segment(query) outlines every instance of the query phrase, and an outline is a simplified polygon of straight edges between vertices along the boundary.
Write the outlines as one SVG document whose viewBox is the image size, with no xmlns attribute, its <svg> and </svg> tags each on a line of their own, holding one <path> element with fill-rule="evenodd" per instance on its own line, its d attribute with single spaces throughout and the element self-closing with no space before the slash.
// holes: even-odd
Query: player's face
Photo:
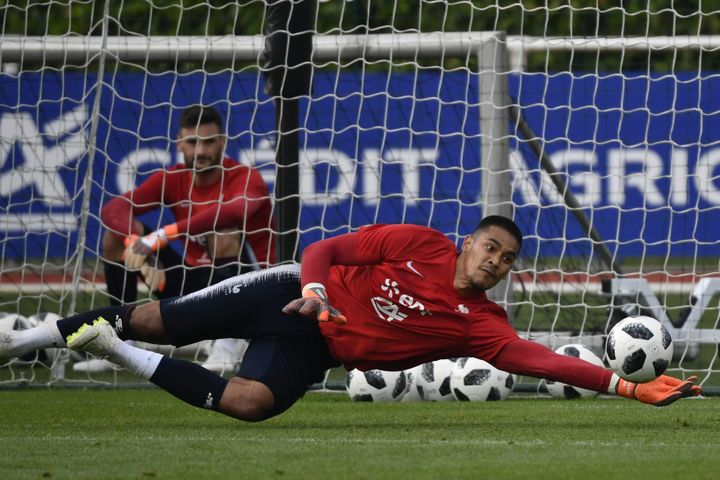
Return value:
<svg viewBox="0 0 720 480">
<path fill-rule="evenodd" d="M 485 291 L 497 285 L 510 271 L 518 254 L 519 246 L 514 236 L 501 227 L 491 226 L 485 230 L 479 231 L 465 238 L 462 245 L 462 251 L 456 269 L 455 286 L 461 290 L 471 291 L 478 290 Z"/>
<path fill-rule="evenodd" d="M 193 168 L 199 172 L 214 166 L 221 165 L 225 147 L 225 137 L 219 129 L 218 125 L 214 124 L 202 124 L 195 128 L 182 128 L 179 133 L 178 140 L 178 150 L 182 153 L 185 163 L 189 168 Z"/>
</svg>

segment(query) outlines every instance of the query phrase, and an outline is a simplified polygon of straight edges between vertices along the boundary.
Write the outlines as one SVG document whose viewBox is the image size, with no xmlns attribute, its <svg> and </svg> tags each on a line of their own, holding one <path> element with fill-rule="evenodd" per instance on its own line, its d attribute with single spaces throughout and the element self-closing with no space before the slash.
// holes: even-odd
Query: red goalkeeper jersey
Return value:
<svg viewBox="0 0 720 480">
<path fill-rule="evenodd" d="M 348 319 L 347 324 L 321 323 L 321 330 L 327 339 L 333 355 L 348 368 L 399 370 L 440 358 L 472 356 L 491 361 L 504 346 L 519 337 L 507 320 L 506 311 L 483 295 L 476 297 L 463 297 L 453 287 L 457 247 L 445 235 L 432 229 L 413 225 L 378 225 L 362 228 L 357 232 L 358 246 L 357 258 L 364 264 L 355 266 L 331 266 L 326 286 L 330 304 L 338 308 Z"/>
<path fill-rule="evenodd" d="M 256 261 L 262 268 L 275 262 L 275 250 L 273 234 L 272 207 L 267 187 L 258 171 L 225 157 L 223 161 L 224 172 L 221 180 L 205 188 L 193 185 L 193 171 L 182 164 L 155 173 L 134 190 L 112 200 L 102 210 L 102 220 L 108 228 L 122 235 L 136 233 L 132 219 L 136 216 L 163 206 L 171 209 L 181 235 L 185 233 L 186 245 L 185 263 L 191 266 L 207 265 L 213 263 L 206 248 L 204 234 L 220 230 L 244 232 L 246 242 L 251 247 Z"/>
</svg>

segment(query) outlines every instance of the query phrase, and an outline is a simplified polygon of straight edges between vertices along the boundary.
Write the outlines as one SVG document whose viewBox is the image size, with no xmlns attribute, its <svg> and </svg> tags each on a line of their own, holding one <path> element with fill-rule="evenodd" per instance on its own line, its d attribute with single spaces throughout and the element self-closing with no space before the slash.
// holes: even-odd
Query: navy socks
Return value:
<svg viewBox="0 0 720 480">
<path fill-rule="evenodd" d="M 227 384 L 228 380 L 194 363 L 167 357 L 163 357 L 154 373 L 149 379 L 153 383 L 181 400 L 193 406 L 214 410 L 218 410 L 218 404 Z"/>
<path fill-rule="evenodd" d="M 123 306 L 114 306 L 102 308 L 79 314 L 62 319 L 57 322 L 57 326 L 61 334 L 64 339 L 78 330 L 84 324 L 92 325 L 95 320 L 102 317 L 110 323 L 115 329 L 119 338 L 124 340 L 130 338 L 130 333 L 129 322 L 130 316 L 136 305 L 125 305 Z"/>
</svg>

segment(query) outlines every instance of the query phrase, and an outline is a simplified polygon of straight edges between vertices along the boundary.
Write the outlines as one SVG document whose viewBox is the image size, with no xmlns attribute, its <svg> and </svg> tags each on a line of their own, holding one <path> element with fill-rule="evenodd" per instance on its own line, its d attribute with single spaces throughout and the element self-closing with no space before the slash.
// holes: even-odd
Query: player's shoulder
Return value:
<svg viewBox="0 0 720 480">
<path fill-rule="evenodd" d="M 468 302 L 468 306 L 472 305 L 471 310 L 482 317 L 484 319 L 493 318 L 498 321 L 505 323 L 508 323 L 508 315 L 506 310 L 498 303 L 488 298 L 485 292 L 474 300 Z"/>
<path fill-rule="evenodd" d="M 421 252 L 426 252 L 434 256 L 442 252 L 456 252 L 456 246 L 444 234 L 432 228 L 418 225 L 404 224 L 376 224 L 359 229 L 358 233 L 363 244 L 392 246 L 397 253 L 401 252 L 405 255 L 413 254 L 417 255 Z"/>
<path fill-rule="evenodd" d="M 224 157 L 223 162 L 223 168 L 224 168 L 226 177 L 231 178 L 235 178 L 240 177 L 245 178 L 250 177 L 251 181 L 256 178 L 254 177 L 261 178 L 260 173 L 254 168 L 229 157 Z"/>
<path fill-rule="evenodd" d="M 401 233 L 405 233 L 406 232 L 411 234 L 436 235 L 443 236 L 445 235 L 433 228 L 420 225 L 410 224 L 384 224 L 380 223 L 366 226 L 360 228 L 358 232 L 383 231 L 389 231 Z"/>
<path fill-rule="evenodd" d="M 398 236 L 416 240 L 420 239 L 425 240 L 431 239 L 436 241 L 452 243 L 445 234 L 433 228 L 420 225 L 410 224 L 376 224 L 363 227 L 357 232 L 363 234 L 376 234 Z"/>
<path fill-rule="evenodd" d="M 245 165 L 242 164 L 238 161 L 230 157 L 224 157 L 223 160 L 223 166 L 226 167 L 236 168 L 240 167 L 244 167 L 245 169 L 250 168 Z"/>
</svg>

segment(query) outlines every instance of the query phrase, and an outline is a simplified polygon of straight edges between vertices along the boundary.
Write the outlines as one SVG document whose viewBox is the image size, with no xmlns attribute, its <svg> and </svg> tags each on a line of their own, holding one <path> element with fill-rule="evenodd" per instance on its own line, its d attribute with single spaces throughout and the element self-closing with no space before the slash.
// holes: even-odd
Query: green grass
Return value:
<svg viewBox="0 0 720 480">
<path fill-rule="evenodd" d="M 686 399 L 663 409 L 619 399 L 563 401 L 535 397 L 487 403 L 352 404 L 344 395 L 310 393 L 283 416 L 258 424 L 249 424 L 190 407 L 159 390 L 49 390 L 0 391 L 0 479 L 44 478 L 227 478 L 259 479 L 278 478 L 396 479 L 518 478 L 522 479 L 633 478 L 716 478 L 720 467 L 720 399 Z"/>
</svg>

